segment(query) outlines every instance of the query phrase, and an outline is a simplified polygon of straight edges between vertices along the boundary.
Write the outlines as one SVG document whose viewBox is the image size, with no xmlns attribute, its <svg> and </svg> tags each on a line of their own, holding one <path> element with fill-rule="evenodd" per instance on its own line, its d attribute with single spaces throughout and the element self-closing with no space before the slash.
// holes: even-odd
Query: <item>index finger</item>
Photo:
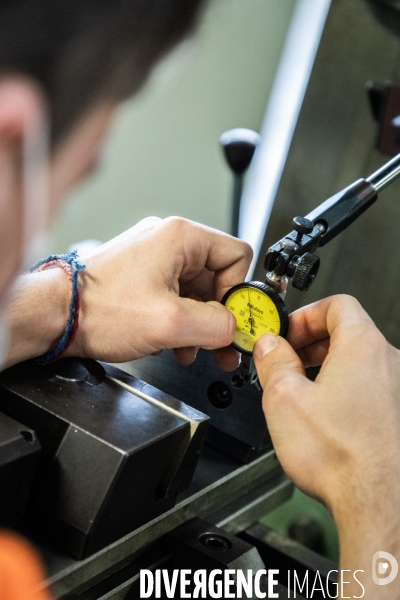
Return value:
<svg viewBox="0 0 400 600">
<path fill-rule="evenodd" d="M 356 299 L 347 295 L 335 295 L 319 301 L 298 310 L 291 314 L 287 339 L 294 349 L 298 350 L 305 347 L 327 338 L 337 338 L 343 332 L 349 332 L 352 327 L 362 325 L 373 325 L 372 321 Z"/>
<path fill-rule="evenodd" d="M 229 289 L 245 280 L 247 274 L 253 257 L 253 251 L 250 245 L 245 242 L 234 237 L 211 230 L 210 233 L 210 245 L 208 258 L 205 267 L 215 272 L 214 281 L 214 292 L 216 300 L 220 300 Z"/>
<path fill-rule="evenodd" d="M 252 247 L 242 240 L 211 228 L 190 222 L 191 227 L 185 227 L 183 231 L 184 235 L 184 264 L 180 275 L 184 281 L 198 275 L 204 267 L 214 273 L 214 298 L 219 301 L 228 289 L 245 280 L 253 255 Z"/>
</svg>

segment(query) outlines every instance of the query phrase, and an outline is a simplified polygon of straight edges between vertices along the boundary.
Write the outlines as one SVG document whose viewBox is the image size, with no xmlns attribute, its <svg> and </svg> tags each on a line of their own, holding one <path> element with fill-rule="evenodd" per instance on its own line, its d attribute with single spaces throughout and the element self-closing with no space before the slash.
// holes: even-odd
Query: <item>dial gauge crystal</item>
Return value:
<svg viewBox="0 0 400 600">
<path fill-rule="evenodd" d="M 288 317 L 285 305 L 278 293 L 261 282 L 250 282 L 237 285 L 229 290 L 221 301 L 236 318 L 236 333 L 233 345 L 240 352 L 251 355 L 256 341 L 265 333 L 270 333 L 286 337 L 288 326 Z"/>
</svg>

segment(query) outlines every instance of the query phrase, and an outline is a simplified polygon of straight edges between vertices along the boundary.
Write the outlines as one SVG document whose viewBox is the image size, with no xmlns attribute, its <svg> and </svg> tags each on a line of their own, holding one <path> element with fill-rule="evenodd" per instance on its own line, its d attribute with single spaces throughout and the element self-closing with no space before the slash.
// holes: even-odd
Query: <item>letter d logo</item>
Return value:
<svg viewBox="0 0 400 600">
<path fill-rule="evenodd" d="M 398 563 L 396 559 L 389 553 L 381 551 L 374 554 L 372 562 L 372 575 L 374 583 L 378 585 L 387 585 L 391 583 L 396 577 L 398 573 Z M 380 577 L 380 575 L 383 575 L 388 572 L 389 574 L 385 577 Z M 391 569 L 389 572 L 389 566 L 390 565 Z"/>
</svg>

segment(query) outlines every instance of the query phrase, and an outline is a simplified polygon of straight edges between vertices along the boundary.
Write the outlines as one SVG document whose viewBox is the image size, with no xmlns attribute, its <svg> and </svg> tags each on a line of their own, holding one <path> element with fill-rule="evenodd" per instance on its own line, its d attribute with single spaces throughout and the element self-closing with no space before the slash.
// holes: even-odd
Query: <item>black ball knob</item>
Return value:
<svg viewBox="0 0 400 600">
<path fill-rule="evenodd" d="M 312 232 L 314 227 L 314 223 L 308 219 L 303 217 L 302 217 L 297 216 L 293 219 L 292 224 L 295 230 L 296 231 L 301 234 L 308 234 Z"/>
<path fill-rule="evenodd" d="M 255 151 L 261 140 L 260 134 L 252 130 L 243 128 L 236 128 L 223 133 L 220 138 L 220 143 L 223 149 L 227 161 L 230 167 L 235 174 L 240 175 L 244 173 L 249 167 Z"/>
</svg>

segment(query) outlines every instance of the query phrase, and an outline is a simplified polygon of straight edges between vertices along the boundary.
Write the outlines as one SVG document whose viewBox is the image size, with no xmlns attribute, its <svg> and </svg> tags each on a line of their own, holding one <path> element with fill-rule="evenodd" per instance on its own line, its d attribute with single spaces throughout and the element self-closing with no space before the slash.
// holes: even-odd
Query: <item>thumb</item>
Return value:
<svg viewBox="0 0 400 600">
<path fill-rule="evenodd" d="M 256 343 L 253 352 L 253 357 L 261 385 L 263 389 L 272 388 L 276 385 L 283 386 L 290 381 L 297 380 L 298 385 L 302 385 L 307 381 L 303 365 L 298 355 L 284 338 L 271 334 L 264 334 Z"/>
<path fill-rule="evenodd" d="M 168 347 L 178 348 L 181 347 L 200 347 L 211 350 L 227 346 L 233 341 L 236 328 L 236 321 L 233 315 L 221 304 L 215 301 L 203 302 L 187 298 L 177 298 L 177 303 L 175 310 L 178 316 L 179 326 L 174 327 L 172 334 L 172 339 L 168 339 Z"/>
</svg>

